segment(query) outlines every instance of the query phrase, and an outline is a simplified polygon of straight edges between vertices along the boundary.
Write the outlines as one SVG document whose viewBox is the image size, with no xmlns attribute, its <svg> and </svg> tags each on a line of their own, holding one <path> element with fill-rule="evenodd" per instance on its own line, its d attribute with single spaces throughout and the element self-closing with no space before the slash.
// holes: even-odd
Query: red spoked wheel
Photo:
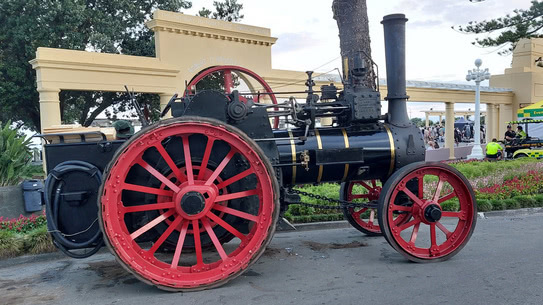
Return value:
<svg viewBox="0 0 543 305">
<path fill-rule="evenodd" d="M 239 130 L 214 119 L 195 117 L 173 118 L 143 129 L 120 148 L 108 166 L 100 192 L 100 224 L 107 244 L 120 263 L 140 280 L 166 290 L 184 291 L 204 289 L 221 285 L 239 275 L 260 257 L 273 235 L 279 212 L 278 199 L 278 186 L 272 166 L 258 145 Z M 222 238 L 219 230 L 233 236 L 232 240 Z M 163 244 L 168 244 L 172 251 L 162 251 Z"/>
<path fill-rule="evenodd" d="M 257 103 L 269 101 L 273 104 L 277 104 L 277 99 L 271 88 L 264 79 L 254 72 L 248 69 L 238 66 L 227 65 L 223 66 L 216 66 L 205 69 L 201 71 L 189 82 L 188 87 L 193 94 L 193 89 L 200 90 L 213 89 L 217 90 L 216 86 L 219 84 L 222 90 L 224 90 L 226 94 L 230 94 L 234 90 L 239 88 L 241 91 L 250 90 L 254 102 Z M 278 118 L 274 118 L 273 128 L 278 128 L 279 120 Z M 244 96 L 240 96 L 240 100 L 245 102 L 246 98 Z M 258 88 L 251 88 L 253 84 L 258 84 Z M 239 78 L 243 80 L 245 84 L 240 84 Z M 253 82 L 249 82 L 249 78 L 254 80 Z M 260 90 L 263 94 L 259 94 Z"/>
<path fill-rule="evenodd" d="M 370 181 L 349 181 L 341 184 L 340 195 L 340 199 L 343 200 L 360 203 L 370 202 L 378 199 L 381 191 L 381 187 L 377 185 L 377 180 L 372 180 Z M 343 213 L 348 222 L 355 228 L 365 234 L 371 236 L 378 236 L 382 234 L 377 220 L 377 209 L 369 208 L 349 208 L 343 207 Z"/>
<path fill-rule="evenodd" d="M 377 180 L 362 181 L 349 181 L 341 184 L 340 195 L 340 199 L 351 202 L 362 203 L 367 203 L 378 200 L 382 187 L 378 185 Z M 361 232 L 369 236 L 381 236 L 382 234 L 378 221 L 377 212 L 377 208 L 349 208 L 343 207 L 343 213 L 348 222 L 355 228 Z M 409 220 L 411 214 L 404 212 L 395 213 L 395 220 L 399 223 L 403 223 Z"/>
<path fill-rule="evenodd" d="M 473 189 L 465 177 L 455 169 L 445 164 L 439 163 L 414 163 L 400 169 L 389 178 L 384 186 L 379 199 L 378 215 L 381 229 L 389 243 L 399 252 L 412 261 L 419 262 L 426 262 L 446 260 L 458 253 L 468 242 L 476 225 L 477 209 Z M 395 215 L 399 212 L 406 212 L 412 215 L 408 222 L 401 223 L 397 221 Z"/>
</svg>

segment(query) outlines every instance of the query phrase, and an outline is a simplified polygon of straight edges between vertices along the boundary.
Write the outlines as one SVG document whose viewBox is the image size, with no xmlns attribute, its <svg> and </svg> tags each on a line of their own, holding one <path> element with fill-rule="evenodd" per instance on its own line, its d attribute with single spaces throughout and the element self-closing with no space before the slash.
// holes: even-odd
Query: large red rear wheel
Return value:
<svg viewBox="0 0 543 305">
<path fill-rule="evenodd" d="M 445 164 L 439 163 L 414 163 L 400 169 L 389 178 L 384 186 L 379 199 L 379 207 L 378 214 L 381 230 L 389 243 L 399 252 L 412 261 L 419 262 L 441 261 L 448 259 L 458 253 L 468 242 L 476 225 L 477 209 L 473 189 L 465 177 L 455 169 Z M 395 215 L 400 212 L 409 213 L 413 216 L 405 223 L 397 222 Z"/>
<path fill-rule="evenodd" d="M 223 284 L 239 275 L 258 259 L 272 238 L 278 216 L 278 186 L 272 166 L 258 145 L 239 130 L 216 120 L 197 117 L 185 117 L 176 119 L 169 119 L 143 129 L 120 148 L 109 165 L 100 192 L 100 222 L 107 245 L 123 266 L 141 280 L 163 289 L 180 291 L 205 289 Z M 226 232 L 235 238 L 221 238 L 220 232 Z M 162 250 L 167 243 L 171 251 Z"/>
</svg>

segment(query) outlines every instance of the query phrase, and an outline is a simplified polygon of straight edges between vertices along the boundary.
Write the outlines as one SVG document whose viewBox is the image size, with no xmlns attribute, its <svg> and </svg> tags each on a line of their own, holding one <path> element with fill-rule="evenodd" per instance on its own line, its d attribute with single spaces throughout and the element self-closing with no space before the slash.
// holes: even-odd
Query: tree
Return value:
<svg viewBox="0 0 543 305">
<path fill-rule="evenodd" d="M 244 18 L 244 15 L 239 14 L 243 8 L 243 4 L 237 2 L 237 0 L 225 0 L 224 2 L 214 1 L 213 4 L 216 11 L 214 12 L 204 7 L 199 12 L 199 16 L 203 17 L 216 19 L 228 21 L 230 22 L 239 21 Z"/>
<path fill-rule="evenodd" d="M 366 0 L 333 0 L 332 8 L 333 12 L 333 18 L 337 21 L 339 32 L 341 54 L 342 58 L 347 58 L 351 66 L 356 56 L 361 52 L 369 72 L 365 76 L 362 81 L 362 84 L 370 88 L 377 89 L 375 81 L 376 76 L 371 62 L 368 57 L 371 57 L 371 51 Z"/>
<path fill-rule="evenodd" d="M 422 119 L 417 117 L 413 118 L 412 118 L 409 120 L 413 123 L 412 124 L 418 127 L 423 127 L 424 125 L 424 123 Z"/>
<path fill-rule="evenodd" d="M 20 122 L 32 130 L 40 130 L 39 97 L 36 87 L 36 78 L 35 73 L 28 61 L 34 58 L 37 47 L 48 47 L 143 56 L 155 56 L 154 35 L 144 24 L 151 16 L 153 10 L 160 9 L 172 11 L 180 11 L 191 7 L 191 2 L 184 0 L 144 0 L 122 1 L 98 0 L 4 0 L 0 2 L 0 110 L 0 121 L 10 120 Z M 61 91 L 60 98 L 61 119 L 63 123 L 78 122 L 84 126 L 89 126 L 96 117 L 106 109 L 113 109 L 106 115 L 114 117 L 117 112 L 127 110 L 131 107 L 125 94 L 114 92 L 85 92 Z M 234 0 L 214 3 L 216 10 L 212 18 L 231 20 L 238 20 L 244 17 L 240 13 L 242 5 Z M 157 119 L 159 114 L 159 97 L 154 94 L 137 94 L 138 102 L 150 112 L 151 119 Z"/>
<path fill-rule="evenodd" d="M 40 130 L 39 107 L 39 97 L 35 87 L 36 81 L 35 73 L 28 61 L 35 57 L 35 52 L 38 47 L 49 47 L 135 55 L 154 56 L 154 49 L 151 32 L 144 26 L 144 22 L 150 18 L 152 10 L 159 9 L 177 11 L 191 7 L 191 2 L 182 0 L 149 0 L 127 1 L 92 0 L 2 0 L 0 4 L 0 106 L 3 110 L 0 114 L 0 120 L 7 117 L 22 122 L 28 127 L 34 130 Z M 119 93 L 85 92 L 63 92 L 61 96 L 61 119 L 65 122 L 78 121 L 87 127 L 95 117 L 107 107 L 125 99 Z"/>
<path fill-rule="evenodd" d="M 455 28 L 461 32 L 471 34 L 487 34 L 486 38 L 476 38 L 472 44 L 482 47 L 508 47 L 498 52 L 502 55 L 510 54 L 515 47 L 518 41 L 523 38 L 539 38 L 543 37 L 543 1 L 532 0 L 530 8 L 526 10 L 518 9 L 513 11 L 513 13 L 496 19 L 486 20 L 478 22 L 474 21 L 469 22 L 466 26 L 459 26 Z M 493 37 L 489 36 L 494 33 L 498 33 Z"/>
</svg>

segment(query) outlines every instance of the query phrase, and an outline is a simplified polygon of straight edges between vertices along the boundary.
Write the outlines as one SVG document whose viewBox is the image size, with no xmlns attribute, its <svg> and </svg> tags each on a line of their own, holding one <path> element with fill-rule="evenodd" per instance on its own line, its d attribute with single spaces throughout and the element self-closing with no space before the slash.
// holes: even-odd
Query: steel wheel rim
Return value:
<svg viewBox="0 0 543 305">
<path fill-rule="evenodd" d="M 413 171 L 403 177 L 394 187 L 391 194 L 386 203 L 386 224 L 390 232 L 389 236 L 399 248 L 407 254 L 418 259 L 429 260 L 444 258 L 459 251 L 472 234 L 475 212 L 473 199 L 470 194 L 470 190 L 461 177 L 448 168 L 435 166 L 427 166 Z M 441 219 L 433 223 L 424 218 L 423 211 L 430 205 L 437 205 L 441 210 Z M 424 179 L 427 175 L 439 177 L 438 184 L 432 196 L 425 196 L 424 191 Z M 419 231 L 422 225 L 429 226 L 429 247 L 419 247 L 414 244 L 420 236 Z M 455 212 L 442 211 L 441 203 L 457 197 L 459 201 L 459 211 Z M 413 204 L 409 206 L 393 204 L 401 191 L 406 194 Z M 394 212 L 409 212 L 412 216 L 408 222 L 399 223 L 393 218 Z M 451 232 L 440 221 L 444 218 L 458 218 L 457 226 Z M 406 187 L 407 182 L 416 178 L 418 179 L 418 197 Z M 441 196 L 442 187 L 446 182 L 454 189 L 446 195 Z M 445 236 L 444 242 L 438 243 L 437 238 L 438 230 Z M 401 233 L 406 230 L 412 230 L 408 240 L 402 237 Z"/>
<path fill-rule="evenodd" d="M 263 244 L 269 240 L 270 232 L 274 226 L 273 219 L 275 212 L 274 183 L 268 173 L 265 162 L 245 140 L 231 130 L 205 122 L 183 122 L 157 127 L 151 132 L 144 133 L 125 147 L 110 170 L 103 186 L 101 214 L 103 230 L 116 255 L 129 270 L 144 280 L 160 287 L 179 289 L 202 289 L 224 281 L 241 272 L 263 252 Z M 247 235 L 220 221 L 220 217 L 212 216 L 210 212 L 220 205 L 212 205 L 204 211 L 200 218 L 188 219 L 181 215 L 173 204 L 162 204 L 160 208 L 168 210 L 135 231 L 129 232 L 123 218 L 119 216 L 129 212 L 131 208 L 124 206 L 120 199 L 123 190 L 133 190 L 134 186 L 129 185 L 123 180 L 132 166 L 141 162 L 141 156 L 151 145 L 160 144 L 163 139 L 173 136 L 182 136 L 183 148 L 186 153 L 185 139 L 194 134 L 206 135 L 208 139 L 220 140 L 228 143 L 232 151 L 243 156 L 250 164 L 249 173 L 245 172 L 230 178 L 231 184 L 253 174 L 258 181 L 255 189 L 232 194 L 214 196 L 217 202 L 257 195 L 259 204 L 257 216 L 221 207 L 222 212 L 249 219 L 252 223 L 250 231 Z M 196 255 L 196 264 L 192 266 L 180 266 L 179 262 L 183 252 L 181 237 L 185 238 L 190 225 L 202 225 L 210 236 L 220 259 L 213 262 L 204 262 L 203 251 L 196 240 L 196 250 L 194 254 L 185 255 Z M 169 216 L 175 216 L 175 220 L 153 245 L 150 249 L 143 249 L 135 240 Z M 211 231 L 210 220 L 218 223 L 242 241 L 234 251 L 227 254 Z M 163 261 L 156 257 L 157 244 L 162 244 L 175 228 L 180 228 L 181 234 L 171 262 Z M 143 187 L 138 189 L 143 192 L 157 192 L 161 195 L 174 197 L 181 192 L 173 189 L 168 192 L 163 190 L 150 190 Z M 192 180 L 188 174 L 186 184 L 193 185 L 202 184 L 194 172 Z M 160 180 L 154 172 L 153 176 Z M 188 146 L 190 152 L 190 139 Z"/>
</svg>

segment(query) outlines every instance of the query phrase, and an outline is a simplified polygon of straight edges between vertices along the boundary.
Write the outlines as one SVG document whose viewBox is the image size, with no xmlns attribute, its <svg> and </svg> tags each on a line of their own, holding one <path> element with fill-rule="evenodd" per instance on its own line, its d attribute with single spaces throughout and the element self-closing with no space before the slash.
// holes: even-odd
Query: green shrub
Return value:
<svg viewBox="0 0 543 305">
<path fill-rule="evenodd" d="M 459 201 L 456 199 L 452 200 L 449 200 L 441 204 L 441 208 L 445 211 L 458 211 L 459 209 Z"/>
<path fill-rule="evenodd" d="M 526 208 L 535 207 L 537 202 L 536 201 L 532 196 L 522 195 L 518 196 L 516 196 L 512 198 L 512 199 L 517 201 L 522 208 Z"/>
<path fill-rule="evenodd" d="M 24 250 L 24 244 L 22 239 L 18 237 L 16 233 L 3 230 L 0 230 L 0 258 L 5 258 L 14 257 L 22 254 Z"/>
<path fill-rule="evenodd" d="M 53 244 L 50 236 L 45 225 L 30 232 L 24 236 L 24 248 L 26 253 L 35 254 L 43 253 L 52 252 L 56 251 L 56 247 Z"/>
<path fill-rule="evenodd" d="M 504 201 L 503 200 L 495 199 L 491 199 L 490 202 L 492 206 L 492 210 L 504 210 L 506 209 L 506 205 Z"/>
<path fill-rule="evenodd" d="M 487 212 L 492 210 L 492 205 L 489 200 L 485 199 L 480 199 L 482 200 L 478 200 L 477 203 L 478 211 L 483 212 Z"/>
<path fill-rule="evenodd" d="M 9 120 L 3 127 L 0 121 L 0 186 L 7 186 L 16 185 L 25 177 L 25 173 L 29 172 L 30 163 L 32 155 L 30 145 L 31 138 L 26 139 L 22 136 L 18 134 L 17 129 L 10 129 L 11 122 Z"/>
<path fill-rule="evenodd" d="M 509 198 L 502 201 L 505 203 L 506 209 L 517 209 L 521 208 L 521 207 L 520 203 L 516 200 L 511 198 Z"/>
<path fill-rule="evenodd" d="M 534 196 L 533 197 L 536 202 L 536 206 L 541 207 L 543 207 L 543 194 L 538 194 Z"/>
</svg>

